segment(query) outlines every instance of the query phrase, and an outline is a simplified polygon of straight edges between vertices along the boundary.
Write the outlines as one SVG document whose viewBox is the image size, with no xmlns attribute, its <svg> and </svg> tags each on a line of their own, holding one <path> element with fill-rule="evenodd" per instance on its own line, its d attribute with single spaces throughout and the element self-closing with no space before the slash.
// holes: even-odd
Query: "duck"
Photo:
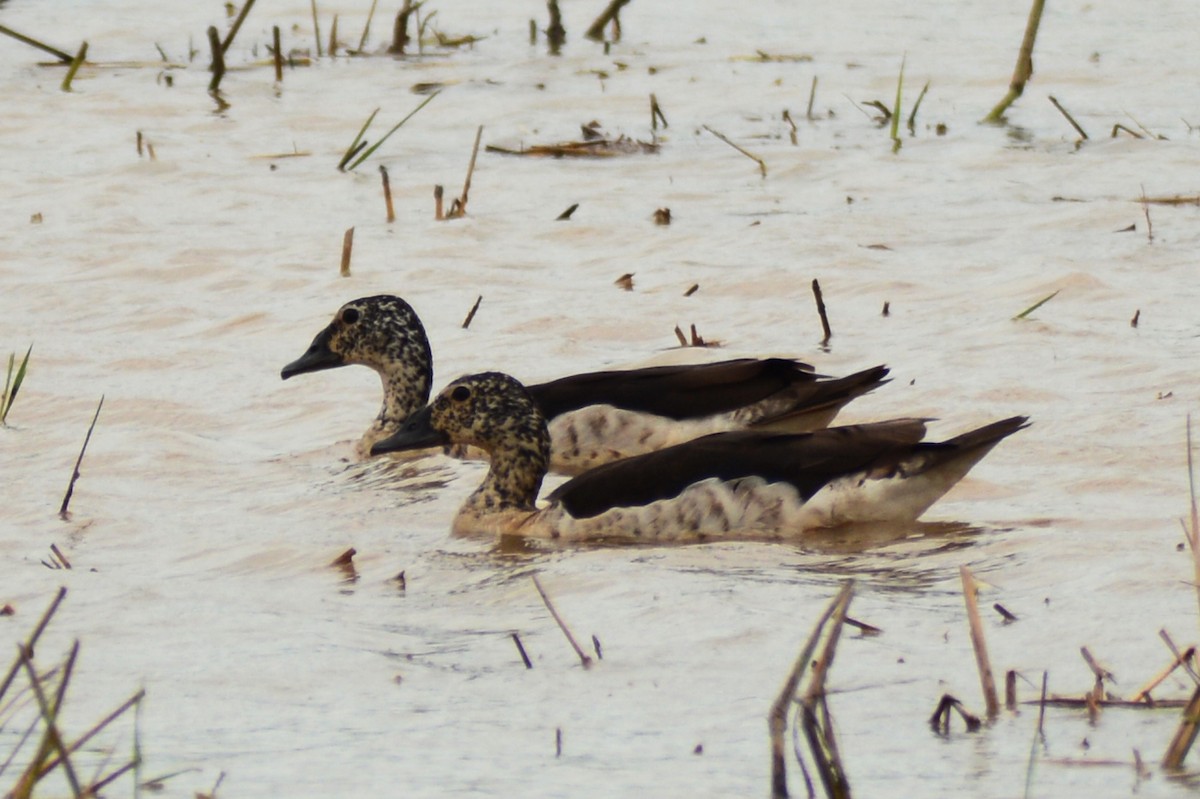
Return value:
<svg viewBox="0 0 1200 799">
<path fill-rule="evenodd" d="M 712 433 L 740 429 L 768 429 L 798 432 L 827 427 L 847 403 L 887 383 L 888 368 L 881 365 L 836 379 L 818 375 L 810 364 L 786 358 L 743 358 L 709 363 L 661 366 L 576 374 L 528 387 L 543 417 L 548 420 L 552 444 L 550 471 L 573 476 L 612 461 L 649 452 Z M 282 367 L 281 379 L 353 364 L 365 365 L 380 375 L 384 395 L 378 415 L 355 445 L 356 456 L 367 458 L 373 445 L 397 432 L 404 421 L 430 400 L 433 377 L 432 351 L 424 327 L 409 302 L 390 294 L 354 299 L 342 306 L 301 357 Z"/>
<path fill-rule="evenodd" d="M 711 434 L 667 448 L 599 466 L 561 483 L 539 508 L 537 498 L 551 460 L 552 441 L 548 425 L 533 394 L 511 376 L 496 371 L 466 376 L 452 382 L 430 403 L 407 420 L 395 434 L 372 445 L 373 454 L 463 443 L 486 450 L 490 463 L 485 479 L 460 508 L 451 527 L 455 535 L 487 534 L 571 541 L 607 540 L 676 543 L 740 539 L 782 539 L 802 537 L 805 532 L 863 522 L 907 523 L 915 521 L 999 443 L 1030 423 L 1025 415 L 1006 418 L 940 442 L 925 442 L 927 418 L 905 418 L 798 433 L 751 429 Z"/>
</svg>

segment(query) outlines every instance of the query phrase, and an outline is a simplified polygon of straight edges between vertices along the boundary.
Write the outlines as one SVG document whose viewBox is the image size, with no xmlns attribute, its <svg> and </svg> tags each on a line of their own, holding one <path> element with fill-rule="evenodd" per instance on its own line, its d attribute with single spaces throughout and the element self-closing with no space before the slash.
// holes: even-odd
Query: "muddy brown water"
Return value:
<svg viewBox="0 0 1200 799">
<path fill-rule="evenodd" d="M 60 584 L 71 591 L 38 654 L 48 662 L 79 637 L 83 649 L 64 725 L 80 731 L 142 685 L 148 690 L 140 728 L 147 776 L 187 770 L 166 782 L 163 795 L 192 796 L 226 773 L 221 791 L 243 796 L 478 796 L 763 795 L 768 791 L 767 710 L 814 621 L 846 577 L 859 584 L 850 614 L 885 630 L 879 637 L 846 636 L 830 677 L 831 705 L 851 785 L 862 796 L 1022 796 L 1037 716 L 1026 707 L 976 734 L 933 735 L 926 720 L 944 692 L 982 709 L 957 572 L 966 563 L 987 583 L 981 600 L 995 668 L 1020 670 L 1022 698 L 1034 698 L 1044 670 L 1055 694 L 1089 689 L 1084 644 L 1118 677 L 1111 690 L 1127 696 L 1170 660 L 1157 631 L 1194 642 L 1198 607 L 1178 519 L 1187 511 L 1186 420 L 1200 397 L 1196 264 L 1200 227 L 1194 206 L 1149 205 L 1153 242 L 1139 196 L 1196 195 L 1194 5 L 1050 4 L 1035 55 L 1036 77 L 1001 128 L 976 124 L 1005 91 L 1028 10 L 1018 4 L 761 4 L 741 15 L 718 3 L 628 5 L 610 54 L 580 35 L 598 8 L 564 4 L 569 40 L 561 58 L 528 41 L 528 19 L 544 17 L 542 4 L 438 3 L 432 27 L 486 37 L 472 47 L 403 59 L 339 57 L 288 70 L 279 88 L 266 66 L 226 74 L 222 111 L 206 93 L 204 28 L 229 25 L 219 4 L 7 2 L 2 23 L 72 51 L 87 38 L 90 58 L 68 95 L 35 50 L 1 39 L 0 355 L 35 344 L 28 379 L 1 434 L 3 601 L 18 611 L 0 624 L 9 645 L 24 636 Z M 377 410 L 377 378 L 355 367 L 281 382 L 278 375 L 345 300 L 382 291 L 405 295 L 428 325 L 440 384 L 468 370 L 503 369 L 530 380 L 649 360 L 771 354 L 800 356 L 830 375 L 888 363 L 894 382 L 847 409 L 845 421 L 932 415 L 935 438 L 1020 412 L 1035 425 L 1004 443 L 912 529 L 815 536 L 790 544 L 733 543 L 673 548 L 521 548 L 447 537 L 453 511 L 482 475 L 482 465 L 432 459 L 390 470 L 348 463 L 351 444 Z M 1155 766 L 1177 724 L 1176 711 L 1105 711 L 1093 725 L 1081 710 L 1048 710 L 1029 795 L 1187 795 Z M 573 139 L 594 118 L 614 133 L 647 139 L 651 91 L 669 120 L 660 154 L 578 162 L 479 155 L 466 220 L 433 221 L 432 185 L 459 193 L 474 136 L 508 147 Z M 232 66 L 262 58 L 274 23 L 290 49 L 312 46 L 308 3 L 256 7 L 228 54 Z M 334 168 L 362 121 L 378 106 L 374 137 L 420 102 L 415 83 L 443 83 L 445 91 L 351 175 Z M 898 152 L 857 101 L 891 102 L 905 53 L 905 105 L 930 81 L 915 127 Z M 584 672 L 531 586 L 536 573 L 582 641 L 600 640 L 604 659 Z M 65 523 L 55 514 L 99 395 L 107 397 Z M 368 3 L 320 4 L 324 37 L 336 12 L 343 40 L 357 42 Z M 820 279 L 835 335 L 825 351 L 808 286 Z M 672 328 L 693 324 L 720 349 L 679 352 Z M 398 219 L 387 224 L 376 166 L 389 167 Z M 351 278 L 337 276 L 343 233 L 356 227 Z M 1054 94 L 1093 137 L 1083 145 L 1046 95 Z M 763 159 L 768 173 L 704 130 L 708 124 Z M 73 561 L 69 573 L 43 567 L 53 542 Z M 354 546 L 357 580 L 326 565 Z M 1108 137 L 1116 122 L 1165 138 Z M 1157 695 L 1186 696 L 1190 683 L 1171 677 Z M 535 667 L 523 668 L 510 633 L 519 632 Z M 803 118 L 813 75 L 819 78 L 813 121 Z M 1137 784 L 1134 748 L 1156 773 Z M 1059 294 L 1023 321 L 1012 318 L 1053 291 Z M 154 146 L 154 161 L 134 149 L 137 130 Z M 129 747 L 128 723 L 103 745 Z M 460 325 L 478 295 L 484 298 L 468 331 Z M 1020 617 L 1002 626 L 994 601 Z M 159 65 L 156 42 L 181 69 Z M 375 19 L 372 50 L 389 25 Z M 782 110 L 799 124 L 794 146 Z M 612 284 L 633 272 L 633 292 Z"/>
</svg>

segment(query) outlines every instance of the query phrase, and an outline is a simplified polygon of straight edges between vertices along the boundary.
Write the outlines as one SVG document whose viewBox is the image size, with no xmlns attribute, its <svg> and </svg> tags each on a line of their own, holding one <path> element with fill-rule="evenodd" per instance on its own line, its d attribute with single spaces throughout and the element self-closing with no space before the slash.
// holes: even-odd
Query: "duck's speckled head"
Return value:
<svg viewBox="0 0 1200 799">
<path fill-rule="evenodd" d="M 490 453 L 523 451 L 548 461 L 550 445 L 546 422 L 523 385 L 508 375 L 496 372 L 490 372 L 463 377 L 451 383 L 426 407 L 408 419 L 394 436 L 379 442 L 372 449 L 372 454 L 447 444 L 465 444 L 479 447 Z"/>
<path fill-rule="evenodd" d="M 366 365 L 383 375 L 393 374 L 399 367 L 408 367 L 411 371 L 423 373 L 427 381 L 432 379 L 432 356 L 425 330 L 411 306 L 401 298 L 391 295 L 379 295 L 352 300 L 341 307 L 330 324 L 316 336 L 305 354 L 282 369 L 281 376 L 284 380 L 296 375 L 354 364 Z"/>
</svg>

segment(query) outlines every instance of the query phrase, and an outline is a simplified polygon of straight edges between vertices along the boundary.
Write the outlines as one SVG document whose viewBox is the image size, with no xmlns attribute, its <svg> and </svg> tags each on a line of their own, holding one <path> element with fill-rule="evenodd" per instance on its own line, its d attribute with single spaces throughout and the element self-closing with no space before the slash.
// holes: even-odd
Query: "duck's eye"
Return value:
<svg viewBox="0 0 1200 799">
<path fill-rule="evenodd" d="M 470 389 L 465 386 L 458 386 L 451 392 L 451 398 L 458 402 L 466 401 L 471 395 Z"/>
<path fill-rule="evenodd" d="M 353 325 L 360 319 L 360 311 L 354 308 L 347 308 L 342 312 L 341 319 L 343 323 Z"/>
</svg>

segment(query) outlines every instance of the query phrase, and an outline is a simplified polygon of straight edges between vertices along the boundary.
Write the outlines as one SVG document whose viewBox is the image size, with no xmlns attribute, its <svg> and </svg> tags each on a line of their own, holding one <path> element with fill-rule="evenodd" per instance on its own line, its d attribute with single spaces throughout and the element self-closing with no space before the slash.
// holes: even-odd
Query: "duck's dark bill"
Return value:
<svg viewBox="0 0 1200 799">
<path fill-rule="evenodd" d="M 451 443 L 449 437 L 431 426 L 432 408 L 427 406 L 406 420 L 399 431 L 391 436 L 375 443 L 371 448 L 372 456 L 390 452 L 412 450 L 446 445 Z"/>
<path fill-rule="evenodd" d="M 285 366 L 281 372 L 281 378 L 285 380 L 296 375 L 328 369 L 343 366 L 345 362 L 341 355 L 335 353 L 329 348 L 330 332 L 326 329 L 316 337 L 306 352 L 298 359 Z"/>
</svg>

